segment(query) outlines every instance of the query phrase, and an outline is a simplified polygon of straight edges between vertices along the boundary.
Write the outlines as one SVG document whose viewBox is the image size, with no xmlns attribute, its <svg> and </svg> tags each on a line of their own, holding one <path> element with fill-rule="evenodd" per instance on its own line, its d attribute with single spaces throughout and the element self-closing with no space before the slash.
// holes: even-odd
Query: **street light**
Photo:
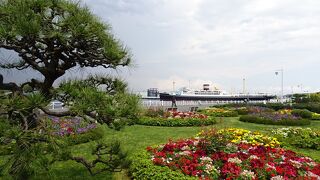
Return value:
<svg viewBox="0 0 320 180">
<path fill-rule="evenodd" d="M 280 72 L 281 74 L 281 101 L 283 104 L 283 74 L 284 70 L 282 69 L 277 70 L 275 71 L 275 75 L 279 75 Z"/>
</svg>

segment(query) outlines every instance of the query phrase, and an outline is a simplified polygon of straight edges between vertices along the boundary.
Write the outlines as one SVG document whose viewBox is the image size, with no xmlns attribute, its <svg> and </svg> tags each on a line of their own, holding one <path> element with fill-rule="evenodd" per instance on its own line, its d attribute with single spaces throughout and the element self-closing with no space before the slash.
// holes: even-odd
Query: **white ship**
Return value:
<svg viewBox="0 0 320 180">
<path fill-rule="evenodd" d="M 226 92 L 215 88 L 211 90 L 210 91 L 209 84 L 203 84 L 203 89 L 201 90 L 192 90 L 187 88 L 183 88 L 179 91 L 172 93 L 159 93 L 160 95 L 160 100 L 168 101 L 177 100 L 208 100 L 213 101 L 211 100 L 222 101 L 248 101 L 252 100 L 257 101 L 261 101 L 265 100 L 268 101 L 271 99 L 273 99 L 277 97 L 273 95 L 262 94 L 264 93 L 254 94 L 229 94 Z"/>
</svg>

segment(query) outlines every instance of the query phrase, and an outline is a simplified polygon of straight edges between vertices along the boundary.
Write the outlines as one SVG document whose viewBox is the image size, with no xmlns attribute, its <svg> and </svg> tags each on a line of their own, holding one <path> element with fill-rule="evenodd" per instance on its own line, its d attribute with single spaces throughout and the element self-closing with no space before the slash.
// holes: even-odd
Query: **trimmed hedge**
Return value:
<svg viewBox="0 0 320 180">
<path fill-rule="evenodd" d="M 253 115 L 244 115 L 239 118 L 240 121 L 245 122 L 261 124 L 278 125 L 295 126 L 299 126 L 308 125 L 312 122 L 308 119 L 294 120 L 286 120 L 274 121 L 270 119 L 263 118 Z"/>
<path fill-rule="evenodd" d="M 206 126 L 215 124 L 218 122 L 214 119 L 215 118 L 209 117 L 206 119 L 187 118 L 187 119 L 174 118 L 170 119 L 159 118 L 141 117 L 137 122 L 137 124 L 143 125 L 154 126 L 166 126 L 171 127 L 190 126 Z"/>
<path fill-rule="evenodd" d="M 291 113 L 291 114 L 302 117 L 303 118 L 311 119 L 312 117 L 312 112 L 308 111 L 310 110 L 304 109 L 293 109 Z"/>
<path fill-rule="evenodd" d="M 171 170 L 169 167 L 165 166 L 160 166 L 154 165 L 152 161 L 151 162 L 151 157 L 150 155 L 146 150 L 142 150 L 137 153 L 133 154 L 131 159 L 130 157 L 130 159 L 132 162 L 129 168 L 129 171 L 131 175 L 132 179 L 141 180 L 198 180 L 199 178 L 187 176 L 182 173 L 183 172 L 175 171 Z"/>
</svg>

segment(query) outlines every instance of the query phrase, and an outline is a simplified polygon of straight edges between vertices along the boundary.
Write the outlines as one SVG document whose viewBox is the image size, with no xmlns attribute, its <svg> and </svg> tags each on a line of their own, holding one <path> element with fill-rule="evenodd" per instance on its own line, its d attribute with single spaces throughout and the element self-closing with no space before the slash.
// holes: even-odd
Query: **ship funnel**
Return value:
<svg viewBox="0 0 320 180">
<path fill-rule="evenodd" d="M 209 84 L 203 84 L 203 90 L 208 91 L 209 89 Z"/>
</svg>

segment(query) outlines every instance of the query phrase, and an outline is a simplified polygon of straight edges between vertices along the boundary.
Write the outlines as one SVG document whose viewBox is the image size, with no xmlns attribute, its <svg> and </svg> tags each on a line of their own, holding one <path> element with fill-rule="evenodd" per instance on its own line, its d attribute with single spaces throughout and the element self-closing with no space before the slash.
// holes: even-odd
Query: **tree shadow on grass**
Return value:
<svg viewBox="0 0 320 180">
<path fill-rule="evenodd" d="M 48 173 L 44 174 L 40 174 L 33 178 L 31 178 L 36 180 L 51 179 L 55 179 L 59 180 L 72 179 L 77 180 L 81 179 L 86 180 L 95 179 L 93 180 L 100 179 L 113 179 L 113 174 L 110 172 L 103 172 L 97 175 L 93 176 L 91 176 L 88 170 L 82 165 L 72 161 L 67 161 L 63 162 L 58 162 L 53 164 L 50 169 Z"/>
</svg>

